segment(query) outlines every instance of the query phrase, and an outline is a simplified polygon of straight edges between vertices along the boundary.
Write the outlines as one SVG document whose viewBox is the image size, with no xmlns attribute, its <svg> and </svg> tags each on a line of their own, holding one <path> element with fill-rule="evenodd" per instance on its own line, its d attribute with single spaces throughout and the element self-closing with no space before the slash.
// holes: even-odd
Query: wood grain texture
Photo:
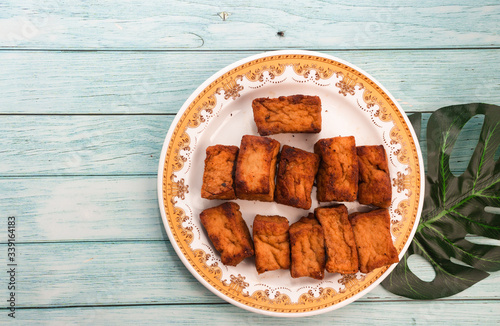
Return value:
<svg viewBox="0 0 500 326">
<path fill-rule="evenodd" d="M 0 114 L 154 114 L 177 113 L 192 92 L 208 78 L 219 70 L 236 61 L 247 57 L 260 51 L 237 52 L 39 52 L 0 51 L 0 88 L 2 92 L 0 99 Z M 475 102 L 500 104 L 500 50 L 418 50 L 410 51 L 386 50 L 382 51 L 322 51 L 352 63 L 371 75 L 389 90 L 406 112 L 431 111 L 443 106 Z"/>
<path fill-rule="evenodd" d="M 498 315 L 498 303 L 480 300 L 448 303 L 439 301 L 427 302 L 417 301 L 400 304 L 393 302 L 368 303 L 364 302 L 356 302 L 348 306 L 335 311 L 316 316 L 293 319 L 278 318 L 255 314 L 227 304 L 197 305 L 164 305 L 113 307 L 80 307 L 61 309 L 28 309 L 18 310 L 16 319 L 19 323 L 42 325 L 52 325 L 56 323 L 63 325 L 77 324 L 94 325 L 112 325 L 120 321 L 120 325 L 209 325 L 277 325 L 301 325 L 314 323 L 324 325 L 435 325 L 439 324 L 466 325 L 495 325 Z M 6 320 L 4 315 L 0 315 L 0 321 Z"/>
<path fill-rule="evenodd" d="M 16 323 L 25 325 L 118 324 L 235 325 L 301 325 L 305 323 L 371 325 L 427 325 L 431 324 L 476 325 L 496 324 L 498 319 L 500 271 L 454 297 L 433 301 L 414 301 L 391 294 L 379 286 L 358 301 L 335 312 L 296 320 L 271 318 L 247 312 L 224 302 L 200 284 L 183 265 L 164 232 L 157 204 L 156 175 L 161 146 L 175 114 L 198 85 L 220 69 L 240 59 L 267 50 L 292 48 L 319 50 L 353 63 L 381 82 L 400 103 L 406 112 L 423 112 L 421 148 L 426 155 L 425 132 L 429 113 L 442 106 L 474 102 L 500 104 L 500 6 L 497 0 L 391 1 L 362 0 L 358 2 L 306 0 L 299 3 L 212 1 L 60 1 L 7 0 L 0 3 L 0 207 L 0 224 L 4 226 L 0 239 L 0 265 L 7 266 L 7 216 L 16 216 L 17 298 Z M 466 167 L 481 126 L 480 118 L 475 118 L 464 128 L 451 159 L 453 172 L 458 174 Z M 0 281 L 0 325 L 12 321 L 7 315 L 8 292 L 5 269 Z M 426 261 L 412 257 L 410 267 L 426 281 L 434 274 Z"/>
<path fill-rule="evenodd" d="M 83 176 L 81 177 L 55 177 L 7 178 L 0 179 L 2 198 L 0 202 L 1 222 L 6 225 L 8 216 L 17 216 L 17 242 L 26 243 L 96 241 L 162 240 L 167 239 L 159 212 L 155 176 L 113 176 L 93 177 Z M 0 234 L 0 243 L 7 243 L 7 232 Z"/>
<path fill-rule="evenodd" d="M 30 115 L 7 115 L 0 118 L 4 124 L 0 132 L 0 177 L 45 176 L 63 176 L 80 175 L 95 176 L 118 175 L 156 175 L 161 151 L 168 129 L 173 119 L 171 115 L 50 115 L 46 116 Z M 482 124 L 477 121 L 463 129 L 461 136 L 464 140 L 455 146 L 453 154 L 453 172 L 463 171 L 468 163 Z M 424 158 L 426 157 L 425 130 L 423 128 L 421 141 Z M 423 118 L 424 128 L 430 114 L 424 113 Z M 90 190 L 93 184 L 88 183 Z M 86 196 L 84 191 L 80 196 Z"/>
<path fill-rule="evenodd" d="M 464 0 L 434 2 L 430 1 L 391 2 L 382 4 L 374 0 L 359 1 L 355 4 L 347 1 L 328 2 L 309 0 L 300 1 L 300 5 L 284 5 L 278 2 L 254 1 L 249 5 L 230 1 L 214 2 L 203 0 L 191 1 L 145 2 L 136 0 L 99 2 L 79 1 L 65 2 L 54 0 L 37 3 L 27 0 L 20 1 L 8 0 L 0 4 L 0 44 L 1 48 L 78 49 L 171 49 L 221 50 L 298 48 L 307 49 L 376 49 L 385 48 L 488 47 L 500 45 L 500 27 L 496 22 L 500 13 L 500 7 L 495 0 L 483 0 L 472 3 Z"/>
<path fill-rule="evenodd" d="M 173 117 L 164 115 L 156 116 L 143 115 L 109 116 L 29 116 L 9 115 L 2 117 L 3 127 L 0 131 L 0 172 L 3 176 L 36 175 L 66 175 L 83 174 L 87 175 L 156 174 L 162 145 Z"/>
<path fill-rule="evenodd" d="M 18 307 L 61 307 L 84 306 L 166 304 L 175 305 L 220 303 L 224 301 L 208 290 L 192 276 L 179 259 L 169 242 L 159 241 L 91 242 L 26 243 L 17 245 L 17 295 L 21 298 L 18 302 Z M 454 296 L 443 300 L 457 302 L 461 300 L 500 300 L 498 288 L 500 273 L 495 273 L 472 288 Z M 359 300 L 363 302 L 399 302 L 403 305 L 412 301 L 396 296 L 379 287 Z M 9 292 L 7 287 L 0 287 L 0 297 L 7 298 Z M 426 265 L 417 263 L 414 270 L 424 270 Z M 1 244 L 0 252 L 6 252 L 6 244 Z M 0 261 L 5 266 L 6 258 L 2 257 Z"/>
</svg>

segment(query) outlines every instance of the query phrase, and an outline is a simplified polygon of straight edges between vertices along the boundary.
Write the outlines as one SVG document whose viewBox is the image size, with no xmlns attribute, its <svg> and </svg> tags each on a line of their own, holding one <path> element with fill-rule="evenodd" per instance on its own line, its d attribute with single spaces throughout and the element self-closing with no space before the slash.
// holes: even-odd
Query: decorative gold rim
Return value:
<svg viewBox="0 0 500 326">
<path fill-rule="evenodd" d="M 187 132 L 189 128 L 196 128 L 205 122 L 204 113 L 211 114 L 217 103 L 217 95 L 224 95 L 225 100 L 238 98 L 243 88 L 241 80 L 261 81 L 266 77 L 272 79 L 283 74 L 287 67 L 292 67 L 296 75 L 323 81 L 334 76 L 341 78 L 335 85 L 342 96 L 353 96 L 356 89 L 362 90 L 366 110 L 370 110 L 373 117 L 383 122 L 391 121 L 394 125 L 391 130 L 389 142 L 396 148 L 394 155 L 400 163 L 407 166 L 407 170 L 398 172 L 392 181 L 398 192 L 405 192 L 409 199 L 400 201 L 391 212 L 403 218 L 392 221 L 391 230 L 396 239 L 394 247 L 401 253 L 413 232 L 421 207 L 421 169 L 418 145 L 415 141 L 403 115 L 389 95 L 375 82 L 364 74 L 347 64 L 330 58 L 311 54 L 292 53 L 264 56 L 243 63 L 215 78 L 210 84 L 200 91 L 181 114 L 170 136 L 163 166 L 161 194 L 171 239 L 195 272 L 214 289 L 224 296 L 244 306 L 263 311 L 282 313 L 302 313 L 315 311 L 334 306 L 355 296 L 376 282 L 390 267 L 384 267 L 365 275 L 360 279 L 345 275 L 338 281 L 345 285 L 344 291 L 337 291 L 330 287 L 318 288 L 319 295 L 308 292 L 301 295 L 298 302 L 294 302 L 285 294 L 276 292 L 272 299 L 266 290 L 261 290 L 250 293 L 244 275 L 232 275 L 229 281 L 222 280 L 222 269 L 216 264 L 208 264 L 210 254 L 198 249 L 193 251 L 190 246 L 193 240 L 193 230 L 184 224 L 189 218 L 181 207 L 176 206 L 179 200 L 184 199 L 189 187 L 182 178 L 178 179 L 175 174 L 182 169 L 187 159 L 181 155 L 181 151 L 189 151 L 191 140 Z"/>
</svg>

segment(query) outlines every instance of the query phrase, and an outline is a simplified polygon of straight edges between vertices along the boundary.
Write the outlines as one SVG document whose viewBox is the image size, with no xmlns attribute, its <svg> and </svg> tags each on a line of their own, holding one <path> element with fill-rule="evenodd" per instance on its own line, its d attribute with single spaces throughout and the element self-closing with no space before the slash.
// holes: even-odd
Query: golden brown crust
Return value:
<svg viewBox="0 0 500 326">
<path fill-rule="evenodd" d="M 250 135 L 245 135 L 242 138 L 236 165 L 235 178 L 235 188 L 237 198 L 249 200 L 273 201 L 274 197 L 275 183 L 276 164 L 280 146 L 279 142 L 270 138 Z"/>
<path fill-rule="evenodd" d="M 319 155 L 321 159 L 317 177 L 317 199 L 321 202 L 335 201 L 344 202 L 349 202 L 357 200 L 358 184 L 358 161 L 355 142 L 355 138 L 351 135 L 346 137 L 337 137 L 318 140 L 314 146 L 314 152 Z"/>
<path fill-rule="evenodd" d="M 254 247 L 249 230 L 241 214 L 238 204 L 231 202 L 226 202 L 218 206 L 206 209 L 200 215 L 202 224 L 207 232 L 208 236 L 215 248 L 220 253 L 222 263 L 231 266 L 235 266 L 246 258 L 254 255 Z"/>
<path fill-rule="evenodd" d="M 253 225 L 253 235 L 255 250 L 255 259 L 257 272 L 260 274 L 269 271 L 280 269 L 288 269 L 290 266 L 290 261 L 289 226 L 288 220 L 284 217 L 275 215 L 276 216 L 269 216 L 257 215 L 254 220 Z"/>
<path fill-rule="evenodd" d="M 312 203 L 311 198 L 311 193 L 315 178 L 319 165 L 319 156 L 315 154 L 296 148 L 284 145 L 281 151 L 277 176 L 276 186 L 275 201 L 282 204 L 305 209 L 309 209 Z"/>
<path fill-rule="evenodd" d="M 378 209 L 365 213 L 355 213 L 350 215 L 349 219 L 354 231 L 354 235 L 358 253 L 359 264 L 359 268 L 362 273 L 368 273 L 377 268 L 392 264 L 399 261 L 397 251 L 393 244 L 390 229 L 390 216 L 387 209 Z"/>
<path fill-rule="evenodd" d="M 358 256 L 352 228 L 348 218 L 348 212 L 345 204 L 331 207 L 320 207 L 315 209 L 315 215 L 322 226 L 325 238 L 326 254 L 327 254 L 326 267 L 327 272 L 334 273 L 352 274 L 358 272 Z"/>
<path fill-rule="evenodd" d="M 322 228 L 318 221 L 314 218 L 314 214 L 310 213 L 308 216 L 304 216 L 297 222 L 291 225 L 289 231 L 290 235 L 291 255 L 291 263 L 290 267 L 291 277 L 295 278 L 307 276 L 320 280 L 324 278 L 325 258 L 324 236 Z"/>
<path fill-rule="evenodd" d="M 392 192 L 387 158 L 385 150 L 382 145 L 377 145 L 375 146 L 361 146 L 357 147 L 357 153 L 359 161 L 359 178 L 358 199 L 359 203 L 369 205 L 374 205 L 385 209 L 391 205 L 392 197 Z"/>
<path fill-rule="evenodd" d="M 238 147 L 234 146 L 215 145 L 213 146 L 209 146 L 206 150 L 206 154 L 202 188 L 201 189 L 201 197 L 208 199 L 220 199 L 227 200 L 236 199 L 235 191 L 233 186 L 235 161 L 238 153 Z"/>
<path fill-rule="evenodd" d="M 296 95 L 290 96 L 282 96 L 278 98 L 258 98 L 253 100 L 252 104 L 254 119 L 258 129 L 259 134 L 262 136 L 281 133 L 319 133 L 321 130 L 321 101 L 318 96 Z"/>
</svg>

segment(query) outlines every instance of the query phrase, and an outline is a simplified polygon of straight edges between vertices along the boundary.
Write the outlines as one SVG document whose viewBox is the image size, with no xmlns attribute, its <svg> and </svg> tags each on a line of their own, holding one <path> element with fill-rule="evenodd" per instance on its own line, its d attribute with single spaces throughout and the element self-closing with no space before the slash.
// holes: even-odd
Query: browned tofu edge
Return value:
<svg viewBox="0 0 500 326">
<path fill-rule="evenodd" d="M 253 224 L 253 235 L 255 251 L 255 260 L 257 272 L 260 274 L 269 271 L 279 269 L 290 269 L 290 253 L 289 230 L 289 222 L 286 217 L 275 215 L 270 216 L 260 215 L 256 215 Z M 281 244 L 269 243 L 269 238 L 282 238 L 283 243 L 287 243 L 282 250 L 275 250 L 279 252 L 272 253 L 274 260 L 273 264 L 269 264 L 265 259 L 268 258 L 269 254 L 267 245 L 273 245 L 278 246 Z M 261 238 L 268 238 L 265 240 Z"/>
<path fill-rule="evenodd" d="M 247 225 L 241 214 L 239 204 L 232 202 L 225 202 L 220 205 L 203 210 L 200 214 L 200 220 L 206 231 L 210 240 L 215 248 L 220 253 L 222 263 L 231 266 L 235 266 L 245 259 L 254 255 L 254 245 Z M 232 233 L 237 237 L 238 241 L 237 241 L 241 248 L 237 253 L 231 254 L 224 246 L 225 240 L 219 237 L 224 236 L 222 232 L 218 232 L 223 228 L 213 228 L 212 214 L 223 214 L 224 223 L 224 227 L 230 228 Z M 234 245 L 234 241 L 228 240 L 231 241 Z"/>
<path fill-rule="evenodd" d="M 357 199 L 359 173 L 358 168 L 358 160 L 354 136 L 341 136 L 337 137 L 320 139 L 314 144 L 314 152 L 320 156 L 320 163 L 316 179 L 317 187 L 317 200 L 320 202 L 336 201 L 341 202 L 351 202 Z M 348 147 L 348 151 L 345 153 L 349 162 L 340 163 L 341 167 L 336 165 L 339 158 L 340 154 L 332 152 L 331 148 L 332 144 L 341 142 L 349 142 Z M 346 185 L 340 185 L 339 180 L 345 180 Z"/>
<path fill-rule="evenodd" d="M 390 229 L 390 215 L 388 209 L 378 209 L 363 213 L 361 212 L 349 214 L 349 220 L 353 228 L 357 248 L 358 252 L 359 268 L 362 273 L 368 273 L 378 268 L 398 262 L 399 260 L 397 251 L 393 244 Z M 383 233 L 379 233 L 377 241 L 385 247 L 383 253 L 378 253 L 379 255 L 366 264 L 362 263 L 365 257 L 366 253 L 363 246 L 368 245 L 370 246 L 375 245 L 375 241 L 371 241 L 367 244 L 365 244 L 365 238 L 361 232 L 366 230 L 360 230 L 357 224 L 366 219 L 371 223 L 382 223 Z M 369 240 L 374 240 L 371 236 Z M 368 230 L 371 231 L 372 227 Z"/>
<path fill-rule="evenodd" d="M 252 107 L 254 116 L 254 120 L 258 130 L 259 135 L 265 136 L 282 133 L 319 133 L 322 127 L 321 104 L 321 100 L 319 96 L 296 94 L 297 95 L 285 96 L 281 96 L 277 98 L 268 98 L 270 97 L 257 98 L 252 101 Z M 292 111 L 294 106 L 303 105 L 308 107 L 307 111 L 311 117 L 307 122 L 303 122 L 295 120 L 293 124 L 289 124 L 285 126 L 280 126 L 275 123 L 269 123 L 268 121 L 273 115 L 278 118 L 280 109 L 276 108 L 272 109 L 268 108 L 274 104 L 282 105 L 284 101 L 288 109 Z"/>
<path fill-rule="evenodd" d="M 244 135 L 242 138 L 238 157 L 236 161 L 235 180 L 235 188 L 237 198 L 247 200 L 256 200 L 269 202 L 274 200 L 276 165 L 280 147 L 280 143 L 273 139 L 265 137 L 250 135 Z M 262 148 L 265 152 L 265 157 L 263 157 L 258 166 L 259 170 L 264 171 L 262 177 L 257 180 L 253 177 L 252 173 L 246 170 L 250 166 L 247 155 L 251 155 L 250 151 L 256 146 Z M 259 184 L 255 187 L 251 185 L 255 182 Z"/>
<path fill-rule="evenodd" d="M 310 213 L 291 225 L 289 229 L 290 236 L 291 258 L 290 272 L 292 278 L 297 278 L 305 276 L 320 280 L 324 279 L 324 275 L 326 260 L 325 253 L 323 229 L 312 213 Z M 296 243 L 298 243 L 302 237 L 307 237 L 311 245 L 316 245 L 316 250 L 312 250 L 312 253 L 317 264 L 316 268 L 311 270 L 303 271 L 303 261 L 301 261 L 300 253 L 295 247 Z"/>
<path fill-rule="evenodd" d="M 315 210 L 315 215 L 322 227 L 324 232 L 326 253 L 327 260 L 326 263 L 326 268 L 327 272 L 332 273 L 353 274 L 358 271 L 358 255 L 353 231 L 348 216 L 348 211 L 346 205 L 341 204 L 325 207 L 317 207 Z M 337 265 L 333 257 L 338 249 L 338 244 L 333 243 L 329 238 L 329 229 L 331 229 L 329 224 L 330 220 L 328 218 L 324 218 L 323 212 L 328 213 L 332 212 L 339 215 L 339 221 L 342 225 L 343 232 L 342 237 L 344 241 L 343 245 L 350 247 L 350 266 L 342 268 Z"/>
<path fill-rule="evenodd" d="M 292 147 L 287 145 L 283 145 L 280 155 L 276 180 L 275 202 L 297 208 L 308 209 L 312 206 L 311 194 L 315 179 L 319 166 L 319 157 L 317 154 L 308 152 L 301 149 Z M 298 182 L 304 190 L 303 196 L 299 196 L 296 189 Z M 292 169 L 300 169 L 300 171 L 296 171 Z"/>
<path fill-rule="evenodd" d="M 387 156 L 383 145 L 374 145 L 370 146 L 357 146 L 357 152 L 359 163 L 359 171 L 358 202 L 367 205 L 374 205 L 383 208 L 387 208 L 391 205 L 392 199 L 392 190 Z"/>
<path fill-rule="evenodd" d="M 215 145 L 207 147 L 206 151 L 205 166 L 203 176 L 203 181 L 201 191 L 201 198 L 228 200 L 236 199 L 236 196 L 234 188 L 234 173 L 236 160 L 239 149 L 237 146 L 223 145 Z M 227 160 L 224 162 L 220 163 L 215 161 L 219 159 Z M 211 183 L 215 180 L 219 181 L 216 185 Z"/>
</svg>

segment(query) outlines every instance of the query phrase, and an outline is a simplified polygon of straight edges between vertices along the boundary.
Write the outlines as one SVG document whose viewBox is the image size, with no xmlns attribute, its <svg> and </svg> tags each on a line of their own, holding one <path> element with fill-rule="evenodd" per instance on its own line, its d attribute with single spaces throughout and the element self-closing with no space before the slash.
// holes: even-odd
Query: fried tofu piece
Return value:
<svg viewBox="0 0 500 326">
<path fill-rule="evenodd" d="M 255 249 L 255 259 L 257 272 L 260 274 L 269 271 L 280 269 L 288 269 L 290 265 L 289 223 L 285 217 L 275 215 L 271 216 L 256 215 L 253 224 L 253 237 Z"/>
<path fill-rule="evenodd" d="M 373 205 L 383 208 L 387 208 L 391 205 L 392 197 L 392 190 L 390 180 L 390 176 L 386 151 L 382 145 L 378 145 L 374 146 L 361 146 L 357 147 L 357 152 L 359 163 L 359 168 L 358 201 L 360 204 Z"/>
<path fill-rule="evenodd" d="M 280 146 L 279 142 L 270 138 L 250 135 L 245 135 L 242 138 L 236 165 L 235 178 L 235 185 L 236 195 L 239 199 L 264 201 L 269 202 L 274 200 L 276 165 Z"/>
<path fill-rule="evenodd" d="M 350 215 L 349 219 L 353 229 L 358 253 L 359 264 L 359 268 L 362 273 L 368 273 L 378 268 L 395 263 L 399 261 L 397 250 L 394 247 L 390 231 L 390 217 L 388 209 L 379 209 L 364 213 L 355 213 Z"/>
<path fill-rule="evenodd" d="M 314 152 L 319 155 L 321 159 L 317 177 L 317 199 L 321 202 L 335 201 L 344 202 L 349 202 L 357 200 L 358 184 L 358 159 L 356 150 L 355 139 L 352 135 L 345 137 L 338 137 L 322 139 L 318 140 L 314 146 Z"/>
<path fill-rule="evenodd" d="M 206 154 L 202 188 L 201 189 L 201 197 L 208 199 L 218 199 L 227 200 L 236 199 L 235 191 L 233 186 L 234 180 L 234 171 L 235 163 L 239 148 L 235 146 L 213 145 L 215 146 L 209 146 L 206 150 Z"/>
<path fill-rule="evenodd" d="M 254 247 L 248 227 L 241 214 L 238 204 L 231 202 L 226 202 L 218 206 L 206 209 L 200 213 L 200 217 L 202 224 L 207 232 L 208 236 L 215 248 L 220 253 L 222 263 L 231 266 L 235 266 L 246 258 L 254 255 Z"/>
<path fill-rule="evenodd" d="M 258 129 L 258 133 L 263 136 L 281 133 L 320 133 L 322 123 L 321 114 L 321 101 L 318 96 L 296 95 L 290 96 L 281 96 L 278 98 L 258 98 L 253 100 L 252 104 L 254 119 Z"/>
<path fill-rule="evenodd" d="M 284 145 L 281 151 L 277 176 L 276 185 L 275 201 L 278 203 L 299 208 L 309 209 L 312 203 L 311 198 L 311 194 L 314 181 L 319 165 L 319 156 L 315 154 L 296 148 Z"/>
<path fill-rule="evenodd" d="M 290 226 L 289 231 L 290 235 L 291 257 L 291 262 L 290 269 L 292 278 L 297 278 L 305 276 L 320 280 L 324 278 L 325 260 L 324 233 L 321 226 L 318 221 L 314 218 L 314 214 L 310 213 L 308 216 L 304 216 L 298 221 Z"/>
<path fill-rule="evenodd" d="M 348 218 L 348 212 L 345 205 L 339 205 L 331 207 L 319 207 L 315 209 L 315 215 L 323 229 L 325 239 L 326 255 L 326 271 L 332 273 L 355 274 L 358 270 L 358 256 L 352 228 Z"/>
</svg>

